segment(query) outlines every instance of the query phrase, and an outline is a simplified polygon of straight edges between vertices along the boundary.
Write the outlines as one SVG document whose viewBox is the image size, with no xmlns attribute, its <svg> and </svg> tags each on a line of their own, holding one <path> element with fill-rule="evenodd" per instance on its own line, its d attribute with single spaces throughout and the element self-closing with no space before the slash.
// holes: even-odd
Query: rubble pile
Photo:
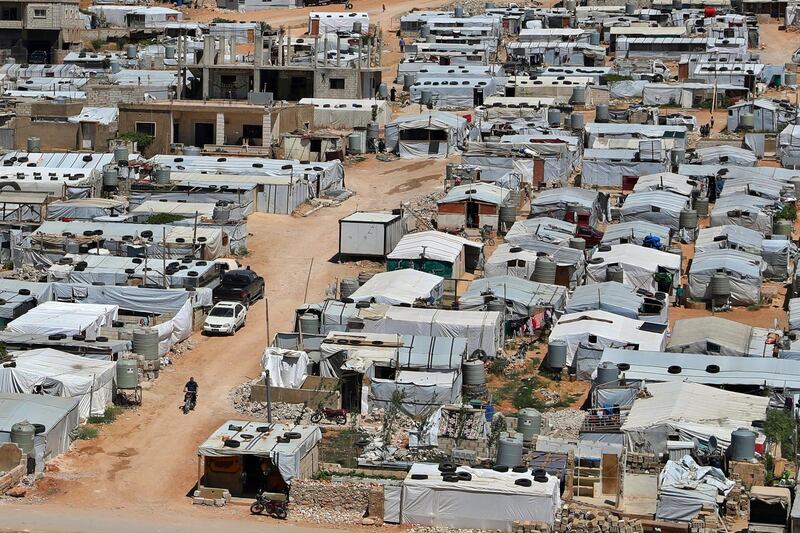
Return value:
<svg viewBox="0 0 800 533">
<path fill-rule="evenodd" d="M 544 423 L 542 434 L 558 438 L 571 439 L 577 438 L 587 412 L 570 409 L 563 409 L 544 413 L 543 418 Z"/>
<path fill-rule="evenodd" d="M 640 520 L 620 517 L 608 511 L 585 509 L 573 504 L 562 506 L 562 512 L 556 515 L 554 524 L 551 528 L 546 522 L 523 521 L 515 521 L 512 526 L 512 533 L 559 533 L 566 532 L 589 533 L 643 533 L 643 525 Z"/>
<path fill-rule="evenodd" d="M 249 417 L 253 417 L 263 419 L 267 418 L 267 402 L 254 402 L 250 401 L 251 386 L 259 382 L 261 379 L 256 379 L 249 382 L 244 383 L 236 387 L 230 392 L 229 397 L 236 412 Z M 314 411 L 301 404 L 289 404 L 277 402 L 272 402 L 272 417 L 275 422 L 293 422 L 297 420 L 307 420 Z"/>
<path fill-rule="evenodd" d="M 545 388 L 540 388 L 535 391 L 535 395 L 541 399 L 547 406 L 551 406 L 556 404 L 561 401 L 561 395 L 559 392 L 555 391 Z"/>
<path fill-rule="evenodd" d="M 16 268 L 11 274 L 6 277 L 8 279 L 37 282 L 41 280 L 44 274 L 31 265 L 27 265 L 23 264 L 20 268 Z"/>
<path fill-rule="evenodd" d="M 422 221 L 429 221 L 436 218 L 437 214 L 437 202 L 442 199 L 446 194 L 442 191 L 437 191 L 424 195 L 415 197 L 403 204 L 404 208 L 408 211 L 414 214 L 417 220 L 417 230 L 429 230 Z"/>
</svg>

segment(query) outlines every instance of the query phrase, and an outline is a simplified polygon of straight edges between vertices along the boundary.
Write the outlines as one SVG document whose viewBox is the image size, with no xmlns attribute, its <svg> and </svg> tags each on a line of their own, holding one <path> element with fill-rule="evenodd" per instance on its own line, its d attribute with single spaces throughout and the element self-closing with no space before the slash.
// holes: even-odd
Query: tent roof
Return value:
<svg viewBox="0 0 800 533">
<path fill-rule="evenodd" d="M 198 448 L 198 454 L 204 456 L 225 456 L 254 455 L 268 457 L 278 453 L 293 453 L 308 440 L 319 442 L 321 435 L 319 427 L 314 425 L 298 425 L 276 424 L 269 425 L 263 421 L 228 420 L 208 437 Z M 292 439 L 287 443 L 279 443 L 278 438 L 286 432 L 300 433 L 301 437 L 297 439 Z M 241 445 L 237 448 L 224 446 L 224 440 L 235 439 L 240 441 Z M 250 440 L 245 440 L 239 437 L 244 434 L 255 436 Z M 261 427 L 267 427 L 270 431 L 262 432 L 257 430 Z"/>
<path fill-rule="evenodd" d="M 56 425 L 72 411 L 78 408 L 80 398 L 65 398 L 46 395 L 38 395 L 7 393 L 0 393 L 0 432 L 9 433 L 13 425 L 21 421 L 27 420 L 32 423 L 43 424 L 48 430 Z"/>
<path fill-rule="evenodd" d="M 715 249 L 720 248 L 717 238 L 724 236 L 728 245 L 734 244 L 737 248 L 744 248 L 751 251 L 761 250 L 764 237 L 761 233 L 755 230 L 741 226 L 733 225 L 722 225 L 700 229 L 695 244 L 697 253 L 707 249 Z"/>
<path fill-rule="evenodd" d="M 681 256 L 679 255 L 633 244 L 616 244 L 611 246 L 611 251 L 595 251 L 591 258 L 602 258 L 605 264 L 611 264 L 618 263 L 622 265 L 629 265 L 638 267 L 653 272 L 657 271 L 660 266 L 675 270 L 680 270 L 681 264 Z"/>
<path fill-rule="evenodd" d="M 554 305 L 558 307 L 566 298 L 566 289 L 562 286 L 539 283 L 512 276 L 505 275 L 478 279 L 471 282 L 468 288 L 459 298 L 460 302 L 476 301 L 483 302 L 483 295 L 490 291 L 498 298 L 509 300 L 523 304 L 528 307 L 532 307 L 536 305 Z"/>
<path fill-rule="evenodd" d="M 516 237 L 523 238 L 527 236 L 534 236 L 539 240 L 551 242 L 560 243 L 575 235 L 576 229 L 576 225 L 565 221 L 549 217 L 538 217 L 534 218 L 516 221 L 508 232 L 505 237 L 506 242 L 513 242 Z"/>
<path fill-rule="evenodd" d="M 622 207 L 623 215 L 627 207 L 628 209 L 644 205 L 655 206 L 661 209 L 679 213 L 688 206 L 688 201 L 686 196 L 664 190 L 655 190 L 647 191 L 635 192 L 627 196 Z"/>
<path fill-rule="evenodd" d="M 541 192 L 536 198 L 531 201 L 533 205 L 538 206 L 568 203 L 574 203 L 588 207 L 592 207 L 597 201 L 597 192 L 595 191 L 573 187 L 563 187 L 561 188 L 547 189 Z"/>
<path fill-rule="evenodd" d="M 660 332 L 643 329 L 645 322 L 601 310 L 590 310 L 566 314 L 562 315 L 552 330 L 550 338 L 555 339 L 563 338 L 578 334 L 587 334 L 628 343 L 637 344 L 644 349 L 660 346 L 665 335 L 665 330 Z"/>
<path fill-rule="evenodd" d="M 762 270 L 764 266 L 763 260 L 760 256 L 732 249 L 721 249 L 717 250 L 705 250 L 700 253 L 695 255 L 689 270 L 689 275 L 705 272 L 716 272 L 721 269 L 739 274 L 743 277 L 754 278 L 760 280 Z"/>
<path fill-rule="evenodd" d="M 662 189 L 666 191 L 673 192 L 687 197 L 691 195 L 697 183 L 689 177 L 669 172 L 665 172 L 640 176 L 633 189 L 634 192 Z"/>
<path fill-rule="evenodd" d="M 432 112 L 427 114 L 413 115 L 406 115 L 395 118 L 391 123 L 396 125 L 401 129 L 459 129 L 467 126 L 467 121 L 462 117 L 451 113 L 439 112 Z"/>
<path fill-rule="evenodd" d="M 413 233 L 403 236 L 394 249 L 386 258 L 391 259 L 418 259 L 422 257 L 423 252 L 426 259 L 441 261 L 452 263 L 456 261 L 458 257 L 462 252 L 465 245 L 481 249 L 483 244 L 459 236 L 437 231 L 424 231 L 426 232 Z"/>
<path fill-rule="evenodd" d="M 419 298 L 425 299 L 435 294 L 437 287 L 441 286 L 444 278 L 425 272 L 409 269 L 403 269 L 376 274 L 349 296 L 354 302 L 374 300 L 378 303 L 386 303 L 391 305 L 404 304 L 412 304 Z"/>
<path fill-rule="evenodd" d="M 750 427 L 754 420 L 764 420 L 770 398 L 727 391 L 701 384 L 685 382 L 670 382 L 668 383 L 651 383 L 646 386 L 652 396 L 647 398 L 637 398 L 634 403 L 621 429 L 627 431 L 651 427 L 665 423 L 677 421 L 718 426 L 725 420 L 735 426 Z"/>
<path fill-rule="evenodd" d="M 667 345 L 667 351 L 681 351 L 670 349 L 701 342 L 708 341 L 722 346 L 726 346 L 745 354 L 749 352 L 750 342 L 753 332 L 753 326 L 715 316 L 682 319 L 675 322 Z"/>
<path fill-rule="evenodd" d="M 642 220 L 633 221 L 623 222 L 608 225 L 605 230 L 602 241 L 606 242 L 622 238 L 629 238 L 632 236 L 642 238 L 648 235 L 654 235 L 660 237 L 663 241 L 667 241 L 671 232 L 668 227 Z"/>
<path fill-rule="evenodd" d="M 448 192 L 445 197 L 440 200 L 438 204 L 456 203 L 468 200 L 473 200 L 496 205 L 500 205 L 507 199 L 510 194 L 510 189 L 487 183 L 471 183 L 452 187 Z"/>
<path fill-rule="evenodd" d="M 609 281 L 595 284 L 578 286 L 571 296 L 565 311 L 571 313 L 586 311 L 594 309 L 610 310 L 605 307 L 627 309 L 632 315 L 637 315 L 644 301 L 644 297 L 640 295 L 631 287 L 615 281 Z"/>
</svg>

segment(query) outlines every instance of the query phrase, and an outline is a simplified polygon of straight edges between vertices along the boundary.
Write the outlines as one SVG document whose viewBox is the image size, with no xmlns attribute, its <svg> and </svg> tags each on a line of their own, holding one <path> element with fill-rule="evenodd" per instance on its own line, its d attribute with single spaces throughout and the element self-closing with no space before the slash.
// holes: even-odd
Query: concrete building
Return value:
<svg viewBox="0 0 800 533">
<path fill-rule="evenodd" d="M 80 44 L 83 22 L 80 16 L 78 0 L 43 0 L 31 1 L 23 0 L 21 1 L 5 1 L 0 8 L 0 48 L 10 50 L 10 54 L 17 62 L 26 63 L 30 61 L 54 63 L 61 59 L 71 44 Z M 34 52 L 40 53 L 31 57 Z M 42 57 L 43 52 L 47 57 Z"/>
</svg>

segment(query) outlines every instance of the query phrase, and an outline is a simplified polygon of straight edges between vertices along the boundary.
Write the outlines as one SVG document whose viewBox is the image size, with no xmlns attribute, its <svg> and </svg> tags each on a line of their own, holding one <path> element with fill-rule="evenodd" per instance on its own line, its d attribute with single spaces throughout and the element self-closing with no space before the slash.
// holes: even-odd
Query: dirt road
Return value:
<svg viewBox="0 0 800 533">
<path fill-rule="evenodd" d="M 199 511 L 186 496 L 197 479 L 197 447 L 207 435 L 227 419 L 236 417 L 228 398 L 230 389 L 260 373 L 259 357 L 266 341 L 264 300 L 252 305 L 246 327 L 231 338 L 211 338 L 195 335 L 196 348 L 165 370 L 144 397 L 144 405 L 138 410 L 125 413 L 114 423 L 103 428 L 98 438 L 77 443 L 73 450 L 55 462 L 57 470 L 39 491 L 49 498 L 44 507 L 56 504 L 69 508 L 111 510 L 123 516 L 157 516 L 162 514 L 196 516 Z M 419 162 L 399 161 L 384 163 L 368 160 L 347 169 L 347 183 L 357 194 L 339 207 L 322 209 L 305 218 L 257 214 L 248 220 L 250 256 L 244 261 L 265 277 L 268 286 L 271 332 L 285 331 L 290 328 L 294 309 L 304 301 L 309 270 L 308 301 L 318 301 L 323 298 L 326 286 L 337 278 L 357 273 L 358 265 L 331 263 L 338 250 L 338 219 L 357 209 L 396 209 L 402 200 L 439 189 L 445 161 Z M 179 410 L 183 385 L 191 374 L 200 384 L 198 411 L 185 415 Z M 245 513 L 234 507 L 216 511 L 213 516 L 234 514 L 238 518 L 250 520 Z"/>
</svg>

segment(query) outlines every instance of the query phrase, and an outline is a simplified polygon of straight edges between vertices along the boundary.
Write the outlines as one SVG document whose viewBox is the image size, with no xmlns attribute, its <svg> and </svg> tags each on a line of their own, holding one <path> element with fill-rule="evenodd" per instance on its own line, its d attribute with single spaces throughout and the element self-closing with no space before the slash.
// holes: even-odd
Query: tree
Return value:
<svg viewBox="0 0 800 533">
<path fill-rule="evenodd" d="M 500 437 L 503 432 L 507 431 L 507 423 L 503 415 L 499 414 L 495 414 L 490 427 L 490 432 L 487 441 L 488 448 L 491 456 L 493 456 Z"/>
<path fill-rule="evenodd" d="M 454 440 L 456 447 L 460 447 L 462 441 L 466 436 L 467 424 L 471 415 L 471 411 L 469 408 L 462 404 L 459 409 L 456 416 L 456 424 Z"/>
<path fill-rule="evenodd" d="M 417 414 L 411 417 L 412 419 L 417 436 L 419 446 L 431 444 L 425 439 L 425 437 L 432 427 L 434 420 L 434 415 L 439 411 L 440 407 L 438 400 L 438 394 L 435 393 L 431 399 L 430 404 L 426 406 Z"/>
<path fill-rule="evenodd" d="M 404 399 L 404 393 L 400 390 L 395 390 L 392 394 L 389 404 L 385 409 L 382 422 L 381 437 L 385 447 L 390 444 L 396 430 L 396 426 L 400 415 L 400 409 Z"/>
</svg>

